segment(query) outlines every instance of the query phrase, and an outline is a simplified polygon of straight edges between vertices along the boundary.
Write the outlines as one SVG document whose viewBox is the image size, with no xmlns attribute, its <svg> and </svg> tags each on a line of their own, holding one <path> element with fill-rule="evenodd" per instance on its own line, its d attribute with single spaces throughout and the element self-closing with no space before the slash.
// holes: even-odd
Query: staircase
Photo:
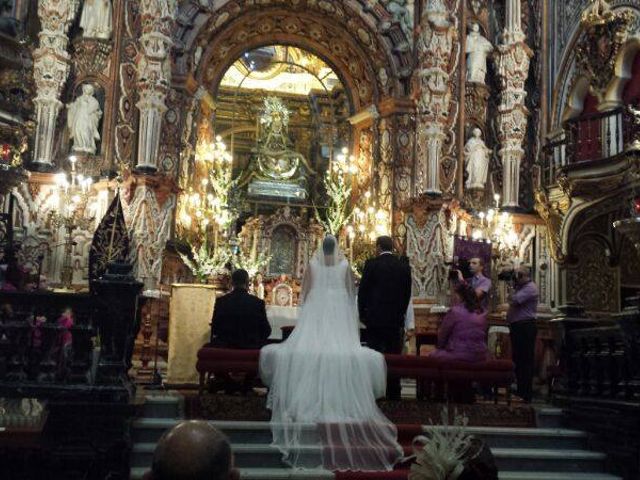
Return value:
<svg viewBox="0 0 640 480">
<path fill-rule="evenodd" d="M 621 480 L 617 477 L 604 473 L 605 454 L 587 450 L 587 433 L 560 428 L 562 413 L 560 409 L 544 408 L 537 411 L 539 428 L 468 427 L 468 432 L 484 439 L 491 448 L 498 467 L 500 480 Z M 237 466 L 241 469 L 241 478 L 249 480 L 309 479 L 376 480 L 406 479 L 409 466 L 402 466 L 399 470 L 377 474 L 353 473 L 336 474 L 325 470 L 292 470 L 282 462 L 280 453 L 270 445 L 271 435 L 268 422 L 235 422 L 213 421 L 214 425 L 226 433 L 231 442 Z M 133 423 L 133 448 L 131 462 L 131 479 L 140 479 L 150 467 L 156 443 L 164 431 L 181 421 L 182 403 L 180 396 L 162 395 L 147 398 L 144 407 L 144 416 Z M 422 433 L 422 427 L 415 425 L 398 425 L 400 444 L 409 446 L 414 436 Z"/>
</svg>

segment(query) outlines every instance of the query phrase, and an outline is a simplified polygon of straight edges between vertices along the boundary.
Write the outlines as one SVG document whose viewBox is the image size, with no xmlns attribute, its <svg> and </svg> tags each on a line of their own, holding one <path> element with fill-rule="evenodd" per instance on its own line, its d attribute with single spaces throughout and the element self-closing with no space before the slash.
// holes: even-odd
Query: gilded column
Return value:
<svg viewBox="0 0 640 480">
<path fill-rule="evenodd" d="M 173 43 L 171 36 L 176 8 L 175 0 L 140 0 L 140 12 L 142 27 L 142 32 L 139 41 L 141 54 L 138 63 L 138 87 L 140 99 L 136 105 L 140 112 L 137 161 L 136 170 L 154 174 L 158 169 L 158 156 L 162 121 L 163 115 L 167 108 L 165 101 L 170 87 L 171 77 L 171 67 L 169 54 Z"/>
<path fill-rule="evenodd" d="M 520 0 L 507 0 L 506 9 L 506 21 L 502 41 L 498 46 L 495 56 L 495 61 L 501 90 L 498 111 L 498 134 L 501 145 L 499 153 L 502 161 L 503 171 L 503 207 L 517 208 L 519 204 L 520 165 L 524 154 L 522 144 L 526 134 L 528 117 L 529 113 L 525 105 L 526 94 L 525 83 L 528 77 L 530 59 L 534 54 L 525 42 L 525 36 L 521 27 Z"/>
<path fill-rule="evenodd" d="M 420 22 L 420 31 L 417 43 L 419 66 L 417 72 L 418 86 L 417 111 L 417 149 L 415 179 L 416 194 L 441 194 L 440 181 L 440 166 L 444 143 L 448 135 L 450 104 L 452 93 L 452 74 L 454 67 L 453 55 L 457 41 L 456 29 L 450 13 L 442 0 L 428 0 Z"/>
<path fill-rule="evenodd" d="M 67 33 L 76 13 L 79 4 L 78 0 L 39 0 L 38 5 L 38 15 L 42 28 L 39 34 L 39 46 L 34 52 L 34 78 L 37 92 L 34 101 L 36 108 L 36 116 L 37 122 L 33 162 L 37 169 L 46 170 L 52 169 L 54 136 L 57 120 L 62 104 L 60 97 L 70 71 L 71 59 L 67 49 L 69 40 Z"/>
</svg>

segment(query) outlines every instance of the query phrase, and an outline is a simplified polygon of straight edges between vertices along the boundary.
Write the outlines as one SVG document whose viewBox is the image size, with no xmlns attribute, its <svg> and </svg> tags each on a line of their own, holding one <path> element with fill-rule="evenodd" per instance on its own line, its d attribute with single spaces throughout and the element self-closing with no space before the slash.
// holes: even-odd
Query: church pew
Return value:
<svg viewBox="0 0 640 480">
<path fill-rule="evenodd" d="M 453 385 L 468 384 L 474 382 L 494 388 L 503 387 L 507 388 L 507 398 L 510 403 L 510 386 L 514 379 L 513 364 L 510 360 L 491 360 L 481 363 L 450 362 L 411 355 L 403 355 L 385 354 L 388 373 L 393 376 L 416 379 L 418 386 L 430 382 L 443 384 L 445 388 L 445 394 Z M 258 374 L 259 366 L 259 350 L 241 350 L 204 346 L 198 351 L 196 367 L 200 380 L 200 392 L 203 393 L 210 375 L 216 372 Z M 418 388 L 418 396 L 420 399 L 420 388 Z"/>
</svg>

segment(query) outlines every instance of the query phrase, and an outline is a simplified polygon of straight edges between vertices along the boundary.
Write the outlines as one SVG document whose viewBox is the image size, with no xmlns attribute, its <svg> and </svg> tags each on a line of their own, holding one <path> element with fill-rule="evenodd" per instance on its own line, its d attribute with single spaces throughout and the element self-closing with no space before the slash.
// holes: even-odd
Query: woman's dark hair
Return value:
<svg viewBox="0 0 640 480">
<path fill-rule="evenodd" d="M 461 298 L 462 302 L 464 306 L 469 312 L 474 313 L 481 313 L 483 309 L 477 296 L 475 290 L 472 286 L 465 283 L 458 283 L 454 290 Z"/>
</svg>

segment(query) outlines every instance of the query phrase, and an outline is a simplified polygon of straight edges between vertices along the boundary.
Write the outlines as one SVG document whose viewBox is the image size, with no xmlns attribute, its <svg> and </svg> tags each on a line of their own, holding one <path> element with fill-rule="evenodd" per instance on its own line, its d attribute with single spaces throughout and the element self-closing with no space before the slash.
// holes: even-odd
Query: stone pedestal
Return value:
<svg viewBox="0 0 640 480">
<path fill-rule="evenodd" d="M 140 320 L 137 315 L 138 305 L 138 299 L 143 286 L 143 282 L 138 282 L 131 274 L 131 266 L 126 264 L 120 265 L 111 265 L 108 268 L 107 272 L 101 279 L 94 281 L 91 285 L 97 304 L 95 317 L 100 337 L 101 350 L 96 373 L 96 384 L 121 384 L 133 395 L 134 387 L 127 374 L 131 366 L 131 360 L 135 338 L 140 327 Z"/>
</svg>

